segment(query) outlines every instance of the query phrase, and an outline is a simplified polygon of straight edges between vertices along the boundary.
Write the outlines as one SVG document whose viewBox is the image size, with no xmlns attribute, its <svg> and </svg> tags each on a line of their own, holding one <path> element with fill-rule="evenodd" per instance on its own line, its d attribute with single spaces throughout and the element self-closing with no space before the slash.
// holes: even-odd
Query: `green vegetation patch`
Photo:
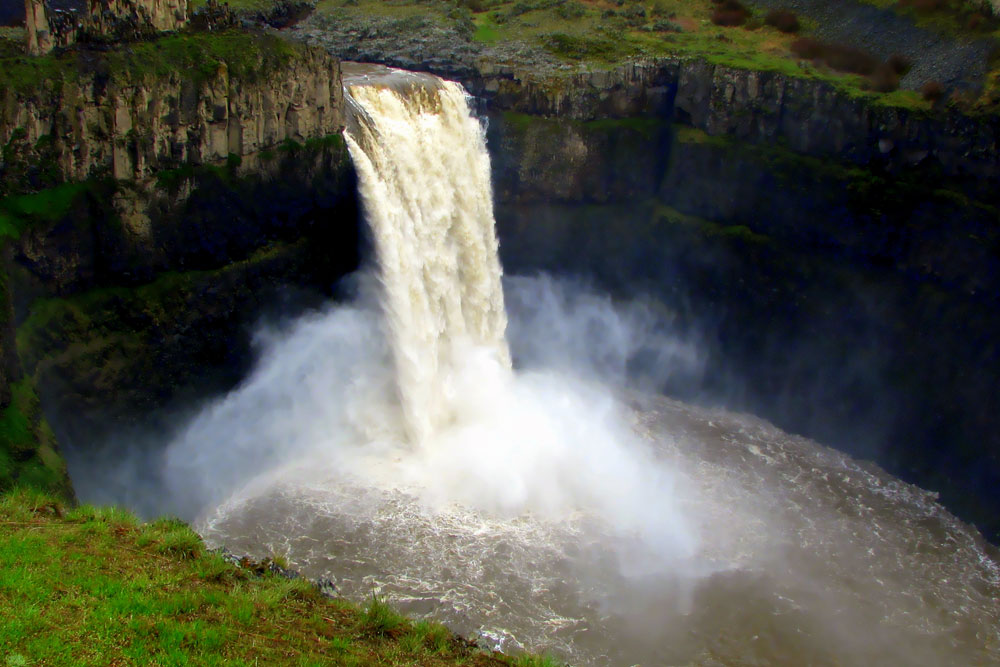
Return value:
<svg viewBox="0 0 1000 667">
<path fill-rule="evenodd" d="M 408 621 L 376 598 L 364 609 L 340 599 L 326 599 L 308 580 L 266 574 L 260 577 L 225 561 L 219 554 L 207 550 L 198 535 L 179 520 L 163 519 L 144 524 L 122 510 L 87 506 L 71 509 L 52 496 L 19 487 L 0 497 L 0 619 L 0 660 L 13 664 L 376 665 L 405 665 L 486 667 L 492 665 L 555 666 L 554 660 L 532 657 L 514 659 L 477 650 L 437 623 Z"/>
<path fill-rule="evenodd" d="M 767 236 L 755 232 L 745 225 L 728 225 L 695 216 L 685 214 L 672 207 L 657 203 L 653 209 L 653 216 L 654 224 L 666 224 L 689 228 L 707 239 L 718 238 L 748 246 L 758 245 L 763 246 L 771 244 L 772 240 Z"/>
<path fill-rule="evenodd" d="M 9 52 L 0 54 L 0 90 L 21 94 L 37 94 L 62 82 L 74 83 L 86 77 L 105 78 L 120 82 L 131 82 L 152 76 L 163 77 L 180 75 L 197 83 L 213 77 L 225 66 L 230 75 L 246 80 L 255 80 L 272 74 L 307 53 L 307 48 L 273 35 L 231 31 L 219 33 L 179 33 L 166 35 L 155 40 L 130 44 L 106 51 L 71 49 L 61 53 L 35 57 Z"/>
<path fill-rule="evenodd" d="M 495 23 L 488 17 L 484 16 L 475 21 L 475 30 L 473 34 L 473 40 L 484 43 L 491 44 L 499 41 L 501 36 Z"/>
<path fill-rule="evenodd" d="M 42 416 L 38 398 L 30 379 L 25 378 L 11 385 L 12 402 L 0 411 L 0 492 L 18 484 L 69 497 L 71 493 L 64 463 L 59 455 L 54 435 Z"/>
<path fill-rule="evenodd" d="M 91 183 L 70 183 L 51 188 L 32 194 L 10 196 L 0 200 L 0 238 L 18 238 L 27 228 L 36 223 L 55 222 L 67 215 L 75 204 L 91 189 Z"/>
</svg>

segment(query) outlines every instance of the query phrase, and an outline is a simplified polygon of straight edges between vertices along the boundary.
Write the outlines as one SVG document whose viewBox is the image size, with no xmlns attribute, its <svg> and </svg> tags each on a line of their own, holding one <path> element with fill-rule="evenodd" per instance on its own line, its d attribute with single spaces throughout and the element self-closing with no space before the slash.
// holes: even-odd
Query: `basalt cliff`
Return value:
<svg viewBox="0 0 1000 667">
<path fill-rule="evenodd" d="M 167 402 L 197 378 L 226 367 L 236 374 L 249 339 L 236 340 L 237 329 L 276 283 L 315 284 L 328 289 L 333 278 L 356 266 L 357 243 L 326 242 L 329 222 L 346 215 L 338 239 L 355 230 L 353 176 L 339 132 L 344 124 L 339 62 L 320 51 L 265 37 L 230 34 L 171 36 L 119 50 L 79 50 L 16 62 L 0 101 L 0 165 L 6 197 L 2 200 L 3 244 L 2 362 L 0 389 L 3 423 L 17 432 L 1 451 L 0 484 L 37 478 L 66 485 L 35 390 L 39 389 L 46 412 L 62 409 L 76 417 L 62 421 L 63 440 L 72 439 L 71 431 L 131 417 Z"/>
<path fill-rule="evenodd" d="M 705 373 L 661 388 L 674 395 L 756 412 L 785 427 L 879 462 L 906 479 L 942 492 L 946 504 L 996 538 L 1000 467 L 995 376 L 1000 325 L 997 295 L 999 127 L 997 115 L 968 113 L 946 104 L 917 109 L 873 94 L 857 95 L 817 78 L 720 64 L 698 57 L 641 59 L 593 71 L 505 66 L 463 57 L 414 59 L 411 54 L 384 52 L 376 60 L 428 70 L 463 81 L 488 124 L 502 260 L 509 273 L 541 270 L 580 275 L 622 296 L 641 292 L 663 303 L 702 345 L 709 360 Z M 338 60 L 360 47 L 293 30 L 310 48 L 275 37 L 232 33 L 172 35 L 108 50 L 71 50 L 23 65 L 35 74 L 10 77 L 0 109 L 4 273 L 0 397 L 4 421 L 22 443 L 1 452 L 0 485 L 35 477 L 65 482 L 47 414 L 62 445 L 83 453 L 94 434 L 131 428 L 188 396 L 233 385 L 251 359 L 249 326 L 273 302 L 331 296 L 364 256 L 353 173 L 339 135 L 344 116 Z"/>
</svg>

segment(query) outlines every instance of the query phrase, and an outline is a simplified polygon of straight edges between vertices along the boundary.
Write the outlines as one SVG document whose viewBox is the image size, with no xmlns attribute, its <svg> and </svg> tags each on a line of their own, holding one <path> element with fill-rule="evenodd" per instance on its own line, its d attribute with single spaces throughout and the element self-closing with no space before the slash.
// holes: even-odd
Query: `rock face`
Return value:
<svg viewBox="0 0 1000 667">
<path fill-rule="evenodd" d="M 46 143 L 46 159 L 55 164 L 65 180 L 81 180 L 93 175 L 106 174 L 118 179 L 143 180 L 162 170 L 226 159 L 231 154 L 243 156 L 277 145 L 286 140 L 301 142 L 338 133 L 343 125 L 339 63 L 322 52 L 306 50 L 278 70 L 263 73 L 249 80 L 232 75 L 222 62 L 211 76 L 201 79 L 179 72 L 119 80 L 94 73 L 75 79 L 57 81 L 26 94 L 8 88 L 0 93 L 0 145 L 20 142 L 30 148 Z M 28 155 L 24 159 L 38 161 L 38 155 Z M 11 167 L 0 161 L 0 170 Z"/>
<path fill-rule="evenodd" d="M 211 376 L 223 384 L 236 380 L 250 354 L 246 319 L 261 308 L 261 297 L 287 282 L 324 291 L 359 263 L 354 173 L 339 131 L 343 128 L 340 63 L 321 51 L 243 36 L 221 37 L 214 52 L 233 52 L 233 45 L 263 46 L 226 60 L 202 57 L 193 72 L 158 66 L 110 68 L 115 52 L 67 54 L 68 72 L 25 87 L 9 86 L 0 93 L 1 192 L 14 195 L 0 201 L 0 431 L 10 424 L 30 426 L 15 452 L 0 438 L 0 489 L 19 480 L 64 492 L 69 489 L 53 432 L 40 410 L 38 397 L 62 442 L 72 445 L 75 433 L 85 433 L 90 443 L 102 422 L 129 423 L 136 415 L 165 404 Z M 212 49 L 211 36 L 186 38 L 163 49 Z"/>
<path fill-rule="evenodd" d="M 81 38 L 109 41 L 132 40 L 150 36 L 159 32 L 178 30 L 187 24 L 188 0 L 52 0 L 24 0 L 26 17 L 25 23 L 28 54 L 41 55 L 51 52 L 53 48 L 69 46 Z"/>
<path fill-rule="evenodd" d="M 316 16 L 293 30 L 290 36 L 323 47 L 336 56 L 426 71 L 459 81 L 492 109 L 575 120 L 630 117 L 646 115 L 669 119 L 716 135 L 764 145 L 779 142 L 802 154 L 861 162 L 886 158 L 904 166 L 930 157 L 940 162 L 947 174 L 975 179 L 977 186 L 988 193 L 1000 177 L 1000 116 L 973 117 L 952 109 L 917 110 L 885 103 L 879 96 L 855 96 L 823 80 L 714 64 L 698 57 L 669 57 L 634 60 L 610 70 L 577 71 L 524 47 L 517 54 L 455 37 L 449 40 L 436 39 L 430 29 L 407 30 L 401 39 L 380 24 L 357 25 Z"/>
<path fill-rule="evenodd" d="M 0 418 L 16 404 L 19 390 L 36 409 L 39 396 L 48 422 L 39 434 L 55 434 L 66 452 L 84 461 L 105 434 L 132 427 L 158 409 L 227 388 L 241 378 L 253 356 L 248 332 L 258 317 L 290 295 L 327 295 L 336 281 L 359 266 L 359 244 L 354 173 L 343 142 L 338 135 L 326 141 L 290 146 L 237 163 L 166 173 L 148 188 L 107 180 L 68 185 L 67 205 L 56 215 L 33 221 L 18 239 L 5 243 L 5 260 L 0 269 L 6 290 L 0 332 L 0 386 L 9 405 L 0 402 Z M 32 452 L 55 452 L 55 437 L 39 438 L 22 447 L 25 465 L 40 457 Z M 29 479 L 20 462 L 9 475 L 0 475 L 0 490 L 13 480 Z M 4 472 L 5 443 L 0 440 L 0 472 Z M 298 302 L 277 309 L 295 311 Z"/>
<path fill-rule="evenodd" d="M 829 83 L 775 73 L 732 68 L 695 59 L 662 59 L 654 61 L 630 63 L 613 70 L 539 78 L 526 73 L 482 71 L 465 80 L 473 93 L 486 98 L 492 108 L 574 120 L 629 117 L 645 115 L 669 119 L 718 136 L 726 136 L 761 145 L 779 142 L 794 152 L 862 163 L 886 158 L 902 166 L 930 158 L 939 162 L 947 175 L 971 178 L 987 192 L 1000 175 L 1000 116 L 972 117 L 950 110 L 923 112 L 879 104 L 870 98 L 853 98 Z"/>
<path fill-rule="evenodd" d="M 942 165 L 931 158 L 911 167 L 887 154 L 865 163 L 812 157 L 781 145 L 748 142 L 649 117 L 586 121 L 495 112 L 489 122 L 501 257 L 508 273 L 544 271 L 586 276 L 625 298 L 637 294 L 653 296 L 676 314 L 678 328 L 694 338 L 707 361 L 703 377 L 685 377 L 664 389 L 677 396 L 752 412 L 786 428 L 877 462 L 904 479 L 941 493 L 943 503 L 958 515 L 977 524 L 992 540 L 1000 540 L 1000 399 L 995 388 L 1000 336 L 1000 231 L 997 224 L 998 192 L 981 193 L 974 179 L 946 176 Z"/>
</svg>

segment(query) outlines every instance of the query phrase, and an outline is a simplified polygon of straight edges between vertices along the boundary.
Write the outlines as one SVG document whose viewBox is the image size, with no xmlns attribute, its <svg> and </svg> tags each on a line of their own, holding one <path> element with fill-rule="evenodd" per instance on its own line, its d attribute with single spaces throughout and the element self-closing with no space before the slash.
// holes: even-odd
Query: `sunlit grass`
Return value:
<svg viewBox="0 0 1000 667">
<path fill-rule="evenodd" d="M 196 533 L 181 521 L 167 518 L 144 524 L 123 510 L 85 506 L 70 508 L 46 493 L 18 487 L 0 498 L 0 664 L 181 664 L 212 665 L 231 664 L 442 665 L 549 665 L 548 658 L 510 658 L 473 649 L 441 625 L 427 621 L 411 622 L 377 597 L 362 609 L 346 601 L 325 599 L 308 580 L 275 575 L 255 576 L 207 550 Z"/>
</svg>

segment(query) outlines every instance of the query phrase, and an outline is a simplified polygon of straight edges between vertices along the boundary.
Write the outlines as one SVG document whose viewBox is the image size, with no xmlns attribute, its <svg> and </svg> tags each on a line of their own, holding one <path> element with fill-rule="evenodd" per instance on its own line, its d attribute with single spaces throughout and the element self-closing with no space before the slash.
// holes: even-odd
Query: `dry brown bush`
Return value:
<svg viewBox="0 0 1000 667">
<path fill-rule="evenodd" d="M 924 99 L 934 103 L 936 103 L 944 97 L 945 91 L 943 84 L 935 79 L 924 84 L 921 88 L 921 93 Z"/>
<path fill-rule="evenodd" d="M 776 28 L 780 31 L 786 33 L 797 33 L 801 26 L 795 13 L 789 10 L 783 9 L 777 9 L 769 11 L 765 18 L 765 23 Z"/>
</svg>

